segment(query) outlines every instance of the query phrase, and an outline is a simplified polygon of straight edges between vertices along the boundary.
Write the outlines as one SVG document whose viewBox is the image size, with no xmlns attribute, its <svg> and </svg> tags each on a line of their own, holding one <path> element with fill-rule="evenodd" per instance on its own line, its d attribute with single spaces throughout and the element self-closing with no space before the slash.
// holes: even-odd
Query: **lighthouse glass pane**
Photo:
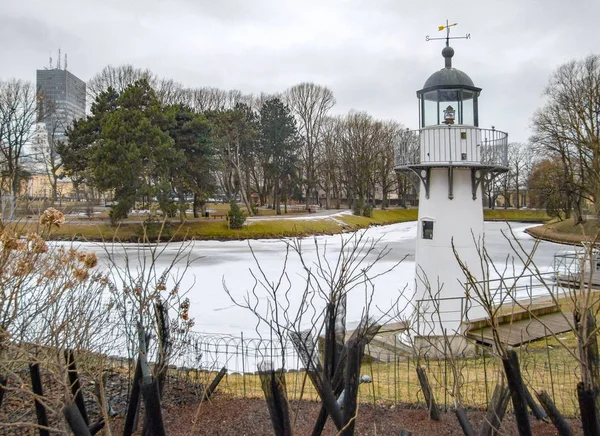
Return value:
<svg viewBox="0 0 600 436">
<path fill-rule="evenodd" d="M 424 94 L 423 99 L 424 111 L 423 112 L 424 117 L 422 126 L 424 127 L 438 124 L 438 110 L 437 91 L 433 91 Z"/>
<path fill-rule="evenodd" d="M 462 124 L 467 125 L 474 125 L 474 119 L 473 100 L 467 100 L 462 103 L 463 108 L 462 117 Z"/>
</svg>

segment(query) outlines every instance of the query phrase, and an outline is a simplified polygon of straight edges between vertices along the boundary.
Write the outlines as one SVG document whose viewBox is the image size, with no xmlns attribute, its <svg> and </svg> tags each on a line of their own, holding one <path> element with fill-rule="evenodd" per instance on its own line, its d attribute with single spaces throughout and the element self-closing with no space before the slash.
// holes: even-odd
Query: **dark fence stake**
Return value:
<svg viewBox="0 0 600 436">
<path fill-rule="evenodd" d="M 77 371 L 75 356 L 73 350 L 65 350 L 65 357 L 67 365 L 68 376 L 72 394 L 76 405 L 82 417 L 87 427 L 89 424 L 89 419 L 86 411 L 85 404 Z"/>
<path fill-rule="evenodd" d="M 455 410 L 455 414 L 457 418 L 465 436 L 475 436 L 475 433 L 469 420 L 466 411 L 463 407 L 459 407 Z"/>
<path fill-rule="evenodd" d="M 169 341 L 170 337 L 169 328 L 169 321 L 168 312 L 162 301 L 159 300 L 155 305 L 155 311 L 158 330 L 159 359 L 157 363 L 158 371 L 156 378 L 158 379 L 159 391 L 161 399 L 168 370 Z"/>
<path fill-rule="evenodd" d="M 359 383 L 359 376 L 361 356 L 360 344 L 355 341 L 349 341 L 346 348 L 346 369 L 344 389 L 343 414 L 344 429 L 341 433 L 342 436 L 353 436 L 356 420 L 355 416 L 357 408 L 357 398 Z"/>
<path fill-rule="evenodd" d="M 142 376 L 141 367 L 141 363 L 138 358 L 135 370 L 132 384 L 130 398 L 129 398 L 126 416 L 123 433 L 123 436 L 131 436 L 134 430 L 135 425 L 136 417 L 138 410 L 140 391 L 140 381 Z"/>
<path fill-rule="evenodd" d="M 159 391 L 158 380 L 151 381 L 146 378 L 141 381 L 141 392 L 144 403 L 146 416 L 145 425 L 148 428 L 143 429 L 143 434 L 148 434 L 154 436 L 166 436 L 162 415 L 160 400 L 160 395 Z"/>
<path fill-rule="evenodd" d="M 48 420 L 46 410 L 44 406 L 36 397 L 43 397 L 43 392 L 40 373 L 39 364 L 35 363 L 36 364 L 29 364 L 29 367 L 32 384 L 32 388 L 33 392 L 36 396 L 35 400 L 34 400 L 38 424 L 41 427 L 46 427 L 44 428 L 39 428 L 39 432 L 40 436 L 50 436 L 50 432 L 46 429 L 44 429 L 48 427 Z"/>
<path fill-rule="evenodd" d="M 5 392 L 5 386 L 6 386 L 8 381 L 6 377 L 2 376 L 0 376 L 0 407 L 2 404 Z"/>
<path fill-rule="evenodd" d="M 344 389 L 345 363 L 346 355 L 346 347 L 341 346 L 341 351 L 338 360 L 337 367 L 335 371 L 331 382 L 335 397 L 338 397 Z M 324 405 L 322 404 L 318 418 L 313 429 L 312 436 L 320 436 L 322 433 L 328 417 L 328 413 Z"/>
<path fill-rule="evenodd" d="M 439 421 L 440 417 L 438 408 L 434 397 L 426 374 L 423 368 L 419 364 L 416 368 L 418 377 L 425 399 L 429 412 L 429 418 L 433 420 Z"/>
<path fill-rule="evenodd" d="M 572 436 L 572 432 L 570 427 L 556 407 L 549 394 L 545 391 L 540 391 L 542 392 L 536 393 L 538 400 L 546 412 L 552 422 L 556 428 L 560 436 Z"/>
<path fill-rule="evenodd" d="M 547 422 L 548 416 L 542 408 L 537 404 L 526 386 L 524 386 L 524 390 L 525 398 L 529 408 L 537 420 L 542 420 Z"/>
<path fill-rule="evenodd" d="M 292 428 L 290 423 L 289 408 L 286 391 L 285 373 L 281 370 L 268 370 L 259 372 L 259 376 L 261 381 L 261 386 L 264 393 L 275 435 L 280 436 L 292 436 Z"/>
<path fill-rule="evenodd" d="M 589 308 L 586 313 L 586 321 L 587 325 L 586 328 L 589 336 L 587 341 L 586 352 L 587 363 L 590 369 L 590 373 L 592 377 L 593 386 L 596 391 L 600 390 L 600 377 L 599 356 L 597 336 L 596 321 L 595 316 Z"/>
<path fill-rule="evenodd" d="M 507 357 L 502 360 L 511 395 L 512 403 L 519 434 L 521 436 L 532 436 L 531 428 L 527 411 L 527 403 L 525 397 L 525 392 L 520 370 L 517 353 L 512 349 L 508 349 L 507 352 Z"/>
<path fill-rule="evenodd" d="M 88 428 L 91 435 L 94 435 L 104 428 L 105 424 L 105 422 L 103 418 L 100 418 L 100 420 L 98 422 L 91 424 Z"/>
<path fill-rule="evenodd" d="M 491 436 L 498 433 L 510 399 L 510 395 L 508 387 L 502 382 L 495 385 L 491 401 L 488 406 L 487 412 L 480 432 L 480 436 Z"/>
<path fill-rule="evenodd" d="M 222 367 L 218 374 L 215 377 L 209 386 L 204 393 L 202 400 L 203 401 L 209 400 L 212 395 L 227 372 L 227 368 L 226 367 Z"/>
<path fill-rule="evenodd" d="M 63 413 L 70 428 L 74 434 L 74 436 L 91 436 L 88 426 L 84 420 L 77 405 L 72 403 L 71 405 L 63 409 Z"/>
<path fill-rule="evenodd" d="M 306 367 L 306 371 L 308 376 L 320 397 L 323 405 L 334 423 L 337 429 L 341 430 L 343 426 L 343 419 L 342 412 L 339 406 L 330 381 L 322 377 L 323 369 L 315 352 L 315 345 L 310 335 L 304 336 L 300 333 L 290 333 L 290 338 L 303 363 Z"/>
<path fill-rule="evenodd" d="M 577 392 L 580 409 L 581 419 L 584 436 L 595 436 L 600 435 L 600 426 L 598 420 L 596 404 L 596 393 L 592 390 L 586 390 L 582 382 L 579 382 L 577 386 Z"/>
</svg>

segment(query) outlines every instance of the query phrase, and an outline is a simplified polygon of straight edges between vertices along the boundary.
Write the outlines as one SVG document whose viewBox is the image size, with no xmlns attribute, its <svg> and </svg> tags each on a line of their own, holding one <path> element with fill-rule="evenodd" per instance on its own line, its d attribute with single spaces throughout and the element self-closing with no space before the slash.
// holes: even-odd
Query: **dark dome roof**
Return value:
<svg viewBox="0 0 600 436">
<path fill-rule="evenodd" d="M 431 75 L 425 83 L 423 89 L 427 89 L 433 87 L 451 87 L 455 86 L 460 87 L 465 86 L 470 87 L 474 87 L 474 83 L 466 73 L 452 67 L 452 58 L 455 52 L 453 48 L 447 45 L 442 51 L 442 55 L 445 60 L 445 67 Z"/>
<path fill-rule="evenodd" d="M 470 77 L 465 73 L 455 68 L 443 68 L 430 76 L 425 83 L 423 89 L 429 88 L 435 86 L 453 86 L 453 85 L 474 87 L 474 84 Z"/>
</svg>

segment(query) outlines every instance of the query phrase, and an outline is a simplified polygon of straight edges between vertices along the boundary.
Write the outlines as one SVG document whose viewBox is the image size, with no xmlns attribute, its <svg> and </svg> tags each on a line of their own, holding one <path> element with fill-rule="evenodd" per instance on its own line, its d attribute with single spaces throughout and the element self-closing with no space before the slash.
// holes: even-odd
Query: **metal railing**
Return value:
<svg viewBox="0 0 600 436">
<path fill-rule="evenodd" d="M 451 126 L 432 126 L 417 130 L 405 132 L 395 146 L 395 162 L 397 170 L 416 165 L 481 165 L 497 167 L 508 167 L 508 134 L 494 129 L 482 129 L 470 126 L 455 125 Z"/>
<path fill-rule="evenodd" d="M 590 265 L 589 253 L 587 253 L 582 250 L 577 250 L 556 254 L 554 257 L 554 270 L 558 275 L 573 276 L 577 276 L 580 272 L 583 263 L 587 273 L 591 272 L 588 269 Z M 591 265 L 594 273 L 600 269 L 600 251 L 594 250 L 591 261 Z"/>
</svg>

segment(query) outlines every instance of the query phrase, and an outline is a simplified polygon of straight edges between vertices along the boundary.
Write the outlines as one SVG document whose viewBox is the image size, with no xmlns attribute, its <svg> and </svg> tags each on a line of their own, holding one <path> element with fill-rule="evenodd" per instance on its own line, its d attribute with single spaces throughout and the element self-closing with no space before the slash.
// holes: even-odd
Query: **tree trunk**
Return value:
<svg viewBox="0 0 600 436">
<path fill-rule="evenodd" d="M 193 214 L 194 218 L 198 218 L 199 217 L 198 212 L 199 201 L 198 200 L 198 196 L 195 192 L 194 194 L 193 203 Z"/>
<path fill-rule="evenodd" d="M 277 183 L 274 189 L 274 203 L 276 214 L 277 215 L 281 215 L 280 193 L 279 183 Z"/>
</svg>

